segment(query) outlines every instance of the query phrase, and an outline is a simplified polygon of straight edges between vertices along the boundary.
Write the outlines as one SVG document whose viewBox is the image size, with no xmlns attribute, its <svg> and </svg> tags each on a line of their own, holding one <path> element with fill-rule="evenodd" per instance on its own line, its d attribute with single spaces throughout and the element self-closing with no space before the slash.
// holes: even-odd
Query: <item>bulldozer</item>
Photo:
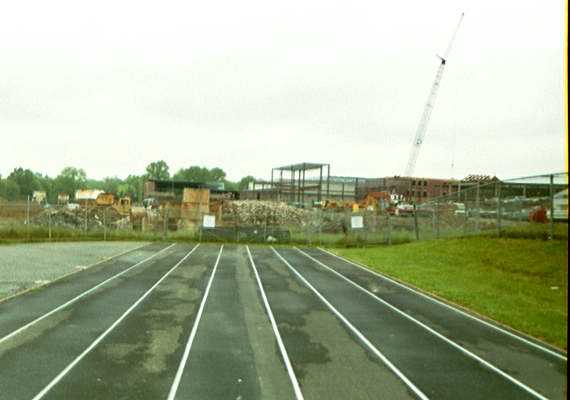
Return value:
<svg viewBox="0 0 570 400">
<path fill-rule="evenodd" d="M 381 204 L 384 204 L 387 208 L 391 202 L 391 198 L 389 193 L 384 191 L 373 191 L 366 194 L 366 195 L 358 204 L 361 209 L 370 210 L 370 211 L 381 210 Z"/>
<path fill-rule="evenodd" d="M 131 198 L 127 196 L 120 198 L 115 202 L 114 202 L 112 206 L 119 214 L 123 216 L 127 216 L 130 215 L 132 206 Z"/>
</svg>

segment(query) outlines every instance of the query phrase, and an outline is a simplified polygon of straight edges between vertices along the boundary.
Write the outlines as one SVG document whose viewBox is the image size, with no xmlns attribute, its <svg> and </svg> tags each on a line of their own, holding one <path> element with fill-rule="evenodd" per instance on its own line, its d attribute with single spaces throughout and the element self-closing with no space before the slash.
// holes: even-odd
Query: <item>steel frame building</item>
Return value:
<svg viewBox="0 0 570 400">
<path fill-rule="evenodd" d="M 307 193 L 316 194 L 316 200 L 320 202 L 323 198 L 323 183 L 325 183 L 325 188 L 326 198 L 329 198 L 330 188 L 330 164 L 314 163 L 303 162 L 280 167 L 272 168 L 271 173 L 271 186 L 276 192 L 278 201 L 296 202 L 301 204 L 305 203 Z M 313 173 L 318 170 L 318 179 L 307 179 L 307 173 Z M 326 168 L 326 176 L 322 176 L 325 171 Z"/>
</svg>

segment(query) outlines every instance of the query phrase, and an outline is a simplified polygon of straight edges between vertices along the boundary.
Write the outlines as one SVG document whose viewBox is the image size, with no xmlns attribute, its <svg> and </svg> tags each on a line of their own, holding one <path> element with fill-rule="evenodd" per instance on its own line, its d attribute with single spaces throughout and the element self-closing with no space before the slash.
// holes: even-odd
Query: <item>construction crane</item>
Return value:
<svg viewBox="0 0 570 400">
<path fill-rule="evenodd" d="M 413 142 L 405 172 L 405 176 L 412 176 L 414 172 L 416 163 L 422 143 L 423 143 L 432 111 L 434 107 L 435 101 L 447 60 L 464 15 L 464 12 L 461 15 L 450 42 L 443 56 L 436 55 L 441 61 L 433 84 L 430 92 L 418 127 L 416 131 L 415 137 Z"/>
</svg>

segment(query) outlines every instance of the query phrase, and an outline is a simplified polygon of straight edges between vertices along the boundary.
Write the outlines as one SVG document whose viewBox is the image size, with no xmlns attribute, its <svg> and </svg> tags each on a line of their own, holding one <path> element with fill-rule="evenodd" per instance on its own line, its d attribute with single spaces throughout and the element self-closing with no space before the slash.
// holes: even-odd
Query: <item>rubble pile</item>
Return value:
<svg viewBox="0 0 570 400">
<path fill-rule="evenodd" d="M 48 209 L 39 214 L 32 219 L 30 223 L 37 225 L 44 225 L 46 226 L 50 224 L 55 227 L 55 226 L 67 228 L 78 228 L 84 226 L 84 220 L 81 219 L 76 211 L 66 210 L 50 210 Z"/>
<path fill-rule="evenodd" d="M 114 208 L 108 207 L 93 207 L 91 208 L 85 208 L 69 209 L 65 208 L 59 209 L 47 209 L 42 212 L 33 218 L 31 222 L 36 225 L 43 225 L 48 226 L 51 222 L 51 226 L 75 229 L 93 229 L 103 227 L 105 223 L 109 227 L 124 224 L 124 219 Z"/>
<path fill-rule="evenodd" d="M 318 227 L 322 232 L 329 233 L 334 233 L 343 232 L 347 230 L 348 224 L 346 220 L 346 216 L 342 213 L 319 213 L 314 219 L 313 224 Z"/>
<path fill-rule="evenodd" d="M 236 224 L 243 225 L 264 226 L 291 225 L 305 225 L 307 218 L 307 212 L 301 209 L 289 206 L 284 203 L 279 203 L 266 201 L 243 200 L 229 202 L 226 212 L 231 215 Z"/>
</svg>

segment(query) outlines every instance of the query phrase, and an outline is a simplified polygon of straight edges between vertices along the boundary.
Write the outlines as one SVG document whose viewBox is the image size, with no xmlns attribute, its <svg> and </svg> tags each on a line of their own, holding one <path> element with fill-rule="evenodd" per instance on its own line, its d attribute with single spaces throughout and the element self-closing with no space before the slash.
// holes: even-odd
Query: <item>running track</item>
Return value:
<svg viewBox="0 0 570 400">
<path fill-rule="evenodd" d="M 479 318 L 323 250 L 313 248 L 257 247 L 232 245 L 155 243 L 119 256 L 41 288 L 0 303 L 0 399 L 341 399 L 566 399 L 567 357 L 560 351 Z"/>
</svg>

